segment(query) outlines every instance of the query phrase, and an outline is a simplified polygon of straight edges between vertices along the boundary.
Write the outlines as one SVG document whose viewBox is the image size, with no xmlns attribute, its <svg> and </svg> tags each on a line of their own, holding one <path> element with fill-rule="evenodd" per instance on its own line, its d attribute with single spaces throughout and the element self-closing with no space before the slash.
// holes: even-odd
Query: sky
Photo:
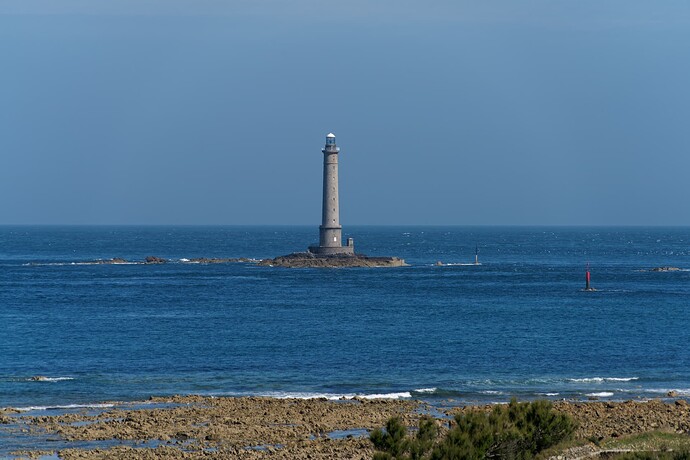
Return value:
<svg viewBox="0 0 690 460">
<path fill-rule="evenodd" d="M 326 133 L 335 132 L 340 149 L 340 223 L 351 225 L 690 225 L 690 3 L 683 1 L 602 0 L 349 0 L 0 0 L 0 224 L 318 225 L 320 221 L 323 149 Z"/>
</svg>

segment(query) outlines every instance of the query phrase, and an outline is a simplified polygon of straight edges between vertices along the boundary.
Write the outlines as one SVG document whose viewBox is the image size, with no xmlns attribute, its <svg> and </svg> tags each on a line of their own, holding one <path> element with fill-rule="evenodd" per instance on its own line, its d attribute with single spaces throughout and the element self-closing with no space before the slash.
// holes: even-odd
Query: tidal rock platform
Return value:
<svg viewBox="0 0 690 460">
<path fill-rule="evenodd" d="M 403 259 L 396 257 L 372 257 L 360 254 L 348 255 L 350 254 L 326 255 L 316 254 L 309 252 L 300 252 L 278 257 L 271 259 L 264 259 L 259 261 L 258 265 L 263 266 L 268 266 L 292 268 L 334 268 L 357 267 L 397 267 L 408 266 Z"/>
<path fill-rule="evenodd" d="M 108 404 L 103 410 L 31 414 L 23 414 L 15 409 L 0 408 L 0 435 L 25 439 L 47 435 L 53 442 L 40 441 L 33 447 L 27 443 L 28 450 L 13 452 L 9 458 L 58 458 L 66 460 L 188 460 L 192 459 L 289 460 L 364 460 L 373 458 L 374 448 L 367 433 L 384 426 L 391 417 L 399 417 L 406 427 L 418 426 L 422 414 L 431 413 L 443 434 L 452 416 L 480 411 L 491 411 L 495 406 L 453 406 L 453 400 L 443 400 L 439 406 L 422 401 L 354 398 L 349 400 L 303 399 L 276 399 L 260 397 L 226 397 L 175 396 L 171 397 L 152 397 L 148 402 Z M 662 433 L 664 450 L 684 451 L 673 444 L 669 434 L 690 432 L 690 405 L 683 399 L 674 401 L 581 402 L 554 402 L 554 409 L 573 418 L 578 426 L 571 444 L 553 452 L 551 459 L 611 458 L 606 453 L 612 441 L 630 439 L 625 444 L 630 451 L 650 451 L 649 436 L 634 442 L 636 435 Z"/>
</svg>

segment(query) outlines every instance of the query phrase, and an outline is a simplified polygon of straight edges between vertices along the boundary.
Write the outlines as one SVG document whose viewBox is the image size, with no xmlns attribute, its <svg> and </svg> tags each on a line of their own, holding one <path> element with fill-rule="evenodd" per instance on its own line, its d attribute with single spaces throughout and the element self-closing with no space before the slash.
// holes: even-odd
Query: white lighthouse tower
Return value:
<svg viewBox="0 0 690 460">
<path fill-rule="evenodd" d="M 320 232 L 319 246 L 313 246 L 309 248 L 310 252 L 321 255 L 354 255 L 354 244 L 351 238 L 347 240 L 347 245 L 343 246 L 342 241 L 342 228 L 339 221 L 338 163 L 338 156 L 340 149 L 336 145 L 335 136 L 332 132 L 326 136 L 326 143 L 322 151 L 324 155 L 323 184 L 322 222 L 319 228 Z"/>
</svg>

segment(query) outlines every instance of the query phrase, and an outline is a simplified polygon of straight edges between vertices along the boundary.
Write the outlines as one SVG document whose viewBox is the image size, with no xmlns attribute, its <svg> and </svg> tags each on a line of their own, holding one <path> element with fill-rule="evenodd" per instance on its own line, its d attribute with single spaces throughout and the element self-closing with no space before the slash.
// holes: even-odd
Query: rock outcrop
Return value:
<svg viewBox="0 0 690 460">
<path fill-rule="evenodd" d="M 233 258 L 221 258 L 199 257 L 189 259 L 185 258 L 169 260 L 158 256 L 147 256 L 144 260 L 128 260 L 123 258 L 117 257 L 109 259 L 100 259 L 83 261 L 67 262 L 31 262 L 24 265 L 31 266 L 54 265 L 116 265 L 120 264 L 133 265 L 154 265 L 170 263 L 197 264 L 214 264 L 237 263 L 257 263 L 259 260 L 245 257 Z"/>
<path fill-rule="evenodd" d="M 666 272 L 677 271 L 681 271 L 681 268 L 668 266 L 665 266 L 661 267 L 656 267 L 649 270 L 649 271 L 654 272 Z"/>
<path fill-rule="evenodd" d="M 644 402 L 631 401 L 623 402 L 598 402 L 576 403 L 559 402 L 554 404 L 556 410 L 569 414 L 578 422 L 577 437 L 586 438 L 595 437 L 599 438 L 616 437 L 658 430 L 662 430 L 680 433 L 690 433 L 690 404 L 681 399 L 671 403 L 655 400 Z"/>
<path fill-rule="evenodd" d="M 407 265 L 404 260 L 396 257 L 371 257 L 359 254 L 353 255 L 320 255 L 307 252 L 295 253 L 284 256 L 280 256 L 273 259 L 264 259 L 259 261 L 258 265 L 265 266 L 273 266 L 291 268 L 334 268 L 357 267 L 401 267 Z"/>
<path fill-rule="evenodd" d="M 145 259 L 145 263 L 148 264 L 160 264 L 167 263 L 166 259 L 154 256 L 147 256 Z"/>
<path fill-rule="evenodd" d="M 93 260 L 95 261 L 86 262 L 84 263 L 91 264 L 99 265 L 108 264 L 125 264 L 130 263 L 125 259 L 117 257 L 109 259 L 102 260 L 104 259 Z"/>
</svg>

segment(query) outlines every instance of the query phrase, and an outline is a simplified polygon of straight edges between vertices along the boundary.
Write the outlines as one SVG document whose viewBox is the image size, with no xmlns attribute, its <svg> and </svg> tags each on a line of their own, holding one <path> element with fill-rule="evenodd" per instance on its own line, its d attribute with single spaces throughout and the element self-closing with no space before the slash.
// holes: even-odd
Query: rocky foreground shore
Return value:
<svg viewBox="0 0 690 460">
<path fill-rule="evenodd" d="M 450 407 L 441 411 L 422 402 L 395 400 L 372 400 L 360 399 L 337 401 L 321 399 L 223 398 L 189 397 L 155 398 L 136 410 L 118 407 L 93 415 L 87 413 L 52 416 L 24 416 L 0 411 L 0 426 L 16 426 L 18 419 L 29 428 L 22 428 L 38 435 L 58 436 L 63 440 L 74 442 L 81 441 L 104 442 L 102 447 L 83 449 L 65 447 L 58 450 L 59 457 L 65 459 L 198 459 L 224 458 L 251 459 L 370 459 L 374 453 L 366 431 L 383 426 L 391 416 L 399 416 L 407 426 L 416 426 L 421 415 L 428 412 L 437 417 L 442 431 L 458 412 L 470 410 L 487 410 L 491 407 Z M 555 408 L 572 416 L 578 423 L 577 438 L 587 440 L 614 438 L 657 430 L 690 434 L 690 406 L 684 399 L 673 402 L 556 402 Z M 29 457 L 53 452 L 24 452 L 19 454 Z"/>
<path fill-rule="evenodd" d="M 418 403 L 407 401 L 369 400 L 330 401 L 323 399 L 279 399 L 252 397 L 244 398 L 211 398 L 190 396 L 165 399 L 153 399 L 147 403 L 163 407 L 133 410 L 113 408 L 94 416 L 82 414 L 70 414 L 55 416 L 23 417 L 31 430 L 38 432 L 44 430 L 52 436 L 57 435 L 68 441 L 115 440 L 124 444 L 110 449 L 61 449 L 58 456 L 65 459 L 190 459 L 215 458 L 252 459 L 264 458 L 287 459 L 370 459 L 373 451 L 364 431 L 383 426 L 388 418 L 401 415 L 408 424 L 414 424 L 418 416 L 415 412 Z M 156 448 L 136 446 L 131 442 L 158 440 Z M 14 423 L 14 417 L 0 414 L 0 424 Z"/>
</svg>

